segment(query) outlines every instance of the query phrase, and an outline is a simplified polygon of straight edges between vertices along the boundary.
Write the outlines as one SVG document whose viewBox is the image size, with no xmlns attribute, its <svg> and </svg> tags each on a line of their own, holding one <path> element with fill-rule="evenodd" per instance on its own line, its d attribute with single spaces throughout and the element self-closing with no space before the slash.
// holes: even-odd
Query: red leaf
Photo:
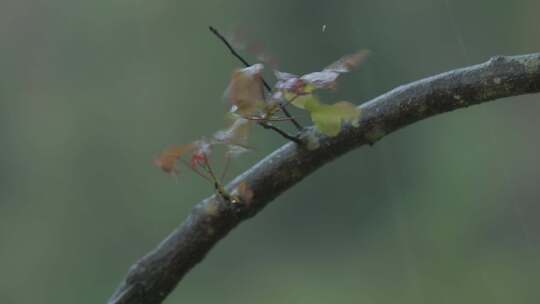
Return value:
<svg viewBox="0 0 540 304">
<path fill-rule="evenodd" d="M 207 156 L 199 151 L 198 151 L 194 153 L 193 152 L 190 162 L 192 168 L 196 168 L 196 167 L 206 163 L 208 162 L 208 160 Z"/>
<path fill-rule="evenodd" d="M 193 143 L 194 149 L 190 160 L 190 164 L 192 168 L 197 168 L 195 167 L 200 166 L 203 164 L 208 164 L 208 158 L 210 157 L 211 151 L 211 143 L 209 142 L 205 139 L 201 139 Z"/>
<path fill-rule="evenodd" d="M 165 172 L 170 174 L 177 173 L 176 163 L 181 156 L 186 153 L 194 149 L 193 144 L 185 144 L 187 145 L 176 146 L 172 146 L 164 150 L 157 159 L 154 160 L 154 164 L 159 167 Z"/>
</svg>

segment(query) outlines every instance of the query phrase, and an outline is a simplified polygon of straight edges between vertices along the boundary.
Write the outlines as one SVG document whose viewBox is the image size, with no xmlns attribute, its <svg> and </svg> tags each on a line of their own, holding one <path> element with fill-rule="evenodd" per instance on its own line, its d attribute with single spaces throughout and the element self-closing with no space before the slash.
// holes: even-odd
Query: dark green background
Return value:
<svg viewBox="0 0 540 304">
<path fill-rule="evenodd" d="M 482 62 L 494 55 L 540 51 L 539 0 L 288 1 L 74 0 L 1 0 L 0 11 L 0 303 L 104 303 L 134 261 L 152 248 L 184 218 L 192 205 L 212 192 L 211 187 L 195 175 L 185 173 L 177 183 L 152 165 L 152 159 L 168 144 L 188 142 L 220 128 L 226 107 L 221 98 L 233 68 L 240 66 L 206 28 L 211 24 L 230 34 L 235 28 L 248 29 L 253 40 L 263 41 L 267 51 L 277 58 L 282 70 L 297 73 L 316 71 L 346 53 L 366 47 L 374 54 L 359 70 L 341 80 L 339 92 L 326 96 L 328 100 L 346 99 L 358 104 L 401 84 L 461 66 Z M 373 147 L 364 147 L 324 167 L 279 198 L 257 217 L 241 225 L 209 254 L 205 261 L 191 272 L 165 303 L 537 303 L 540 296 L 539 215 L 540 106 L 536 95 L 507 99 L 432 118 L 389 136 Z M 278 135 L 257 129 L 252 136 L 256 151 L 234 163 L 234 172 L 240 172 L 284 142 Z"/>
</svg>

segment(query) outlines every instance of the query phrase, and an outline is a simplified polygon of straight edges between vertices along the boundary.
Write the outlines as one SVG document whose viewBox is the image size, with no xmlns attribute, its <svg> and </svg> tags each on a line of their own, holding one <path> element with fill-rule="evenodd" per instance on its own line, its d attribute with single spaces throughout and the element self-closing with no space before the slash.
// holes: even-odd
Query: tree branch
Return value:
<svg viewBox="0 0 540 304">
<path fill-rule="evenodd" d="M 233 190 L 241 181 L 245 181 L 254 193 L 253 201 L 248 205 L 229 203 L 212 196 L 196 204 L 185 221 L 152 251 L 131 266 L 126 277 L 108 303 L 128 303 L 132 304 L 161 303 L 190 269 L 202 260 L 211 248 L 241 222 L 257 214 L 272 200 L 320 167 L 347 152 L 365 144 L 372 144 L 394 131 L 423 119 L 442 113 L 505 97 L 540 92 L 540 53 L 533 54 L 511 57 L 494 57 L 486 63 L 452 71 L 424 79 L 399 87 L 360 106 L 362 113 L 358 127 L 348 126 L 336 137 L 328 138 L 309 128 L 301 133 L 303 141 L 309 141 L 311 145 L 298 145 L 290 142 L 278 149 L 236 178 L 229 184 L 228 189 Z M 316 147 L 309 150 L 303 146 Z"/>
</svg>

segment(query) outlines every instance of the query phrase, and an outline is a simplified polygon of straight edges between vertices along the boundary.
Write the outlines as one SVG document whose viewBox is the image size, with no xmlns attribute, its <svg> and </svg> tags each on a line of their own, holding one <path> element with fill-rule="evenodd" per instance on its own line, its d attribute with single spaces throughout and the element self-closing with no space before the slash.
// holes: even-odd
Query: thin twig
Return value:
<svg viewBox="0 0 540 304">
<path fill-rule="evenodd" d="M 181 163 L 184 164 L 187 168 L 191 170 L 198 175 L 202 177 L 206 180 L 212 182 L 212 181 L 209 177 L 205 175 L 190 164 L 190 163 L 183 159 L 180 159 Z"/>
<path fill-rule="evenodd" d="M 204 164 L 205 164 L 207 171 L 210 175 L 214 182 L 213 181 L 214 188 L 217 194 L 227 201 L 232 202 L 232 198 L 228 192 L 225 189 L 222 183 L 218 180 L 216 175 L 215 175 L 211 166 L 208 159 L 207 158 Z"/>
<path fill-rule="evenodd" d="M 224 36 L 215 28 L 211 26 L 209 26 L 209 30 L 219 39 L 222 41 L 229 50 L 234 57 L 235 57 L 247 67 L 248 67 L 252 64 L 250 64 L 239 54 L 236 51 Z M 271 92 L 271 86 L 267 83 L 265 79 L 264 78 L 262 79 L 264 86 L 268 92 Z"/>
<path fill-rule="evenodd" d="M 287 117 L 292 118 L 291 121 L 294 124 L 298 131 L 302 131 L 303 129 L 303 127 L 295 120 L 287 109 L 286 106 L 282 105 L 278 105 L 280 106 L 280 108 Z"/>
<path fill-rule="evenodd" d="M 288 117 L 277 117 L 273 118 L 257 117 L 245 117 L 245 116 L 241 118 L 243 118 L 247 120 L 256 121 L 275 122 L 288 121 L 292 119 Z"/>
<path fill-rule="evenodd" d="M 236 51 L 228 41 L 215 27 L 209 26 L 209 30 L 219 39 L 224 43 L 234 57 L 235 57 L 247 67 L 251 65 L 239 54 Z M 294 124 L 298 131 L 302 131 L 303 127 L 296 121 L 288 111 L 285 106 L 280 105 L 280 107 L 283 112 L 291 121 Z M 264 86 L 269 93 L 272 91 L 271 86 L 267 83 L 265 79 L 261 77 Z"/>
<path fill-rule="evenodd" d="M 300 139 L 298 137 L 294 136 L 291 135 L 277 127 L 269 123 L 263 122 L 258 122 L 259 125 L 266 129 L 270 129 L 273 130 L 278 133 L 282 136 L 289 140 L 294 142 L 300 145 L 302 143 Z"/>
<path fill-rule="evenodd" d="M 220 182 L 217 178 L 213 171 L 209 162 L 208 158 L 207 157 L 205 163 L 204 161 L 205 167 L 207 171 L 210 175 L 215 184 L 221 183 Z"/>
<path fill-rule="evenodd" d="M 295 142 L 299 144 L 302 142 L 298 139 L 298 137 L 288 134 L 287 132 L 277 127 L 263 121 L 258 121 L 257 123 L 264 128 L 273 130 L 287 139 Z"/>
<path fill-rule="evenodd" d="M 230 157 L 229 153 L 226 153 L 225 156 L 225 161 L 224 165 L 223 170 L 220 177 L 222 183 L 225 179 L 228 172 L 231 157 Z"/>
</svg>

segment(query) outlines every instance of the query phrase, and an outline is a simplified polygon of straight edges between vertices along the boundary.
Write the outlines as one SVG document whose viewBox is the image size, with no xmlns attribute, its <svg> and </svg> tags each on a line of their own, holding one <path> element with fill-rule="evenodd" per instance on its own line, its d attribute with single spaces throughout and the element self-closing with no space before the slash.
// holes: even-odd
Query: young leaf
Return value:
<svg viewBox="0 0 540 304">
<path fill-rule="evenodd" d="M 306 83 L 311 85 L 317 89 L 321 89 L 334 88 L 336 84 L 336 81 L 339 75 L 337 72 L 329 70 L 322 70 L 324 71 L 310 73 L 302 76 L 300 79 Z"/>
<path fill-rule="evenodd" d="M 187 144 L 185 145 L 177 146 L 173 146 L 166 149 L 162 152 L 158 158 L 154 160 L 154 164 L 159 167 L 165 172 L 170 174 L 174 174 L 178 173 L 177 171 L 176 164 L 178 160 L 183 154 L 188 153 L 194 150 L 195 146 L 192 144 Z"/>
<path fill-rule="evenodd" d="M 355 53 L 344 56 L 321 71 L 305 74 L 300 77 L 296 75 L 277 71 L 275 71 L 275 75 L 278 80 L 275 87 L 279 90 L 285 90 L 298 95 L 311 93 L 315 89 L 322 89 L 335 88 L 336 82 L 340 74 L 349 72 L 356 67 L 366 59 L 369 53 L 366 49 Z"/>
<path fill-rule="evenodd" d="M 312 106 L 310 107 L 316 106 L 316 104 L 320 104 L 320 102 L 316 96 L 312 94 L 308 94 L 306 95 L 289 96 L 287 97 L 290 101 L 292 99 L 291 104 L 298 108 L 302 109 L 306 109 L 306 103 L 308 107 Z"/>
<path fill-rule="evenodd" d="M 212 147 L 210 142 L 207 139 L 203 138 L 193 143 L 193 150 L 192 155 L 190 160 L 191 168 L 195 169 L 200 166 L 208 164 L 208 160 L 210 156 Z"/>
<path fill-rule="evenodd" d="M 338 135 L 341 130 L 342 124 L 346 122 L 355 124 L 358 120 L 360 113 L 359 109 L 349 102 L 342 101 L 332 105 L 327 105 L 319 103 L 316 99 L 312 99 L 312 100 L 304 104 L 306 110 L 310 112 L 312 120 L 318 130 L 324 134 L 332 137 Z"/>
<path fill-rule="evenodd" d="M 346 73 L 351 71 L 358 66 L 364 61 L 365 61 L 370 53 L 369 50 L 360 50 L 360 51 L 344 56 L 324 69 L 326 71 L 332 71 L 338 73 Z"/>
<path fill-rule="evenodd" d="M 215 133 L 213 137 L 216 143 L 223 144 L 227 145 L 228 150 L 227 153 L 232 156 L 237 156 L 247 151 L 248 151 L 247 145 L 247 141 L 251 127 L 252 123 L 251 121 L 240 117 L 234 117 L 231 125 L 227 129 L 221 130 Z"/>
<path fill-rule="evenodd" d="M 250 116 L 257 110 L 264 98 L 264 91 L 262 77 L 260 73 L 263 68 L 263 64 L 256 64 L 243 69 L 239 69 L 233 72 L 230 83 L 226 91 L 226 95 L 229 101 L 233 104 L 233 109 L 230 111 L 238 113 L 243 116 Z"/>
<path fill-rule="evenodd" d="M 295 79 L 300 78 L 298 77 L 300 76 L 289 73 L 283 72 L 276 70 L 275 69 L 274 74 L 278 81 L 286 81 L 291 79 Z"/>
<path fill-rule="evenodd" d="M 206 163 L 208 163 L 208 157 L 203 153 L 199 151 L 193 153 L 190 160 L 190 164 L 192 169 L 196 169 L 196 168 L 205 164 Z"/>
<path fill-rule="evenodd" d="M 238 117 L 233 120 L 231 125 L 227 128 L 219 131 L 214 134 L 214 138 L 217 142 L 221 143 L 230 144 L 239 144 L 243 145 L 247 144 L 247 138 L 249 134 L 250 126 L 250 120 Z"/>
<path fill-rule="evenodd" d="M 304 80 L 300 79 L 300 77 L 296 75 L 288 73 L 282 72 L 276 70 L 274 73 L 278 81 L 276 82 L 275 87 L 278 91 L 276 92 L 278 93 L 282 91 L 290 92 L 296 94 L 304 94 L 304 88 L 306 84 Z"/>
</svg>

